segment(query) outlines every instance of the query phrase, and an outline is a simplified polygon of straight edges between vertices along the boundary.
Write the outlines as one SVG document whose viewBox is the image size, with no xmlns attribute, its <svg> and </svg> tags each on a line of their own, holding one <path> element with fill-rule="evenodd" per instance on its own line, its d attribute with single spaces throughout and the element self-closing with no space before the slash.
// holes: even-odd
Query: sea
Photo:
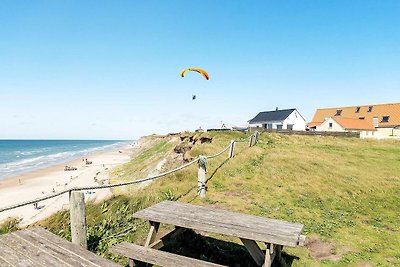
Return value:
<svg viewBox="0 0 400 267">
<path fill-rule="evenodd" d="M 130 143 L 134 143 L 134 141 L 108 140 L 0 140 L 0 180 L 5 178 L 14 176 L 35 170 L 65 162 L 78 158 L 83 157 L 91 152 L 111 150 L 116 149 Z"/>
</svg>

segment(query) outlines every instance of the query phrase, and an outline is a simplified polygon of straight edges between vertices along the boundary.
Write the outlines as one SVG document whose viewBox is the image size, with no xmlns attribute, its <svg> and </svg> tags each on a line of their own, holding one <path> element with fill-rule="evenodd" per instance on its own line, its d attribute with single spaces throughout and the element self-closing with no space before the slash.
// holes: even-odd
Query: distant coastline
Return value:
<svg viewBox="0 0 400 267">
<path fill-rule="evenodd" d="M 109 151 L 118 149 L 128 144 L 133 144 L 137 141 L 131 140 L 0 140 L 0 180 L 2 180 L 18 176 L 27 173 L 60 164 L 83 157 L 87 156 L 95 152 Z"/>
<path fill-rule="evenodd" d="M 89 149 L 83 154 L 77 154 L 74 159 L 68 160 L 58 163 L 32 170 L 20 175 L 0 179 L 0 202 L 2 207 L 33 199 L 72 187 L 83 186 L 100 185 L 109 183 L 110 173 L 114 168 L 129 161 L 140 145 L 140 141 L 123 141 L 111 146 L 102 147 L 102 149 Z M 64 194 L 57 197 L 38 203 L 38 208 L 31 205 L 18 208 L 0 213 L 0 222 L 8 217 L 21 218 L 21 225 L 27 225 L 43 219 L 57 211 L 68 205 L 68 194 Z M 94 191 L 84 191 L 86 199 L 92 201 L 99 201 L 112 195 L 111 189 L 107 188 Z M 66 165 L 72 167 L 74 170 L 65 170 Z"/>
</svg>

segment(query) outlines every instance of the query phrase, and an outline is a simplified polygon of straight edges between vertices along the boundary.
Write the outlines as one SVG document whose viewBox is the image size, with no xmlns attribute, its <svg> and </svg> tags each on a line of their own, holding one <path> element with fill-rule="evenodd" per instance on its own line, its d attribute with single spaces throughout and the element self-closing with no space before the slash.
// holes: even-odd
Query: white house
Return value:
<svg viewBox="0 0 400 267">
<path fill-rule="evenodd" d="M 312 121 L 308 123 L 308 127 L 310 130 L 321 131 L 359 131 L 361 137 L 386 138 L 400 138 L 400 103 L 391 103 L 387 104 L 382 104 L 328 108 L 317 109 Z"/>
<path fill-rule="evenodd" d="M 249 120 L 249 127 L 252 128 L 273 129 L 294 130 L 304 131 L 306 127 L 306 122 L 302 115 L 295 109 L 288 109 L 280 110 L 277 108 L 273 111 L 267 111 L 258 113 L 253 119 Z"/>
<path fill-rule="evenodd" d="M 377 130 L 373 127 L 372 123 L 368 123 L 367 121 L 358 119 L 351 118 L 335 117 L 329 117 L 321 124 L 316 126 L 316 131 L 331 132 L 359 132 L 361 138 L 375 137 Z"/>
</svg>

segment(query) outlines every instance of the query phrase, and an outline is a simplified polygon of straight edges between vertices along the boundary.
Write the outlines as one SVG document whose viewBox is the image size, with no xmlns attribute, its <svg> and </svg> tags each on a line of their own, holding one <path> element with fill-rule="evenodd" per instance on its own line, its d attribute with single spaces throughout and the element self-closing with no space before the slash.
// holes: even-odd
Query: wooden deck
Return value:
<svg viewBox="0 0 400 267">
<path fill-rule="evenodd" d="M 0 235 L 0 266 L 4 267 L 15 266 L 25 267 L 36 266 L 71 266 L 94 267 L 105 266 L 116 267 L 121 265 L 105 259 L 87 250 L 41 228 L 33 228 L 9 233 L 11 234 Z"/>
<path fill-rule="evenodd" d="M 143 210 L 139 211 L 134 214 L 135 217 L 157 222 L 164 223 L 186 228 L 203 231 L 238 237 L 244 239 L 264 242 L 278 245 L 294 247 L 299 245 L 302 241 L 301 233 L 303 226 L 302 224 L 288 222 L 264 218 L 256 216 L 216 209 L 198 206 L 172 201 L 165 201 Z"/>
</svg>

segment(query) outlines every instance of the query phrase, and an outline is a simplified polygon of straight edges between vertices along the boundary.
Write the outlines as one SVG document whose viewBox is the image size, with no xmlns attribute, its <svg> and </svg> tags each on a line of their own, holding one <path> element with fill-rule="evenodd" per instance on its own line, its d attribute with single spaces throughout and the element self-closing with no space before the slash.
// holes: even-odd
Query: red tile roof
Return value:
<svg viewBox="0 0 400 267">
<path fill-rule="evenodd" d="M 324 122 L 311 122 L 306 125 L 310 128 L 311 128 L 319 125 L 323 123 Z"/>
<path fill-rule="evenodd" d="M 400 103 L 393 103 L 391 104 L 385 104 L 367 105 L 359 106 L 341 107 L 329 108 L 317 109 L 311 123 L 313 124 L 318 123 L 320 124 L 326 120 L 324 119 L 330 117 L 341 118 L 339 117 L 358 119 L 361 117 L 363 117 L 365 121 L 372 124 L 373 117 L 378 117 L 378 127 L 391 127 L 395 126 L 400 125 Z M 388 122 L 383 122 L 382 120 L 383 116 L 389 116 Z M 339 116 L 334 116 L 338 110 L 342 110 Z M 370 111 L 368 111 L 370 107 L 372 107 Z"/>
<path fill-rule="evenodd" d="M 339 117 L 331 117 L 344 128 L 347 130 L 376 130 L 375 127 L 373 127 L 372 121 L 368 121 L 360 119 L 349 118 Z"/>
</svg>

